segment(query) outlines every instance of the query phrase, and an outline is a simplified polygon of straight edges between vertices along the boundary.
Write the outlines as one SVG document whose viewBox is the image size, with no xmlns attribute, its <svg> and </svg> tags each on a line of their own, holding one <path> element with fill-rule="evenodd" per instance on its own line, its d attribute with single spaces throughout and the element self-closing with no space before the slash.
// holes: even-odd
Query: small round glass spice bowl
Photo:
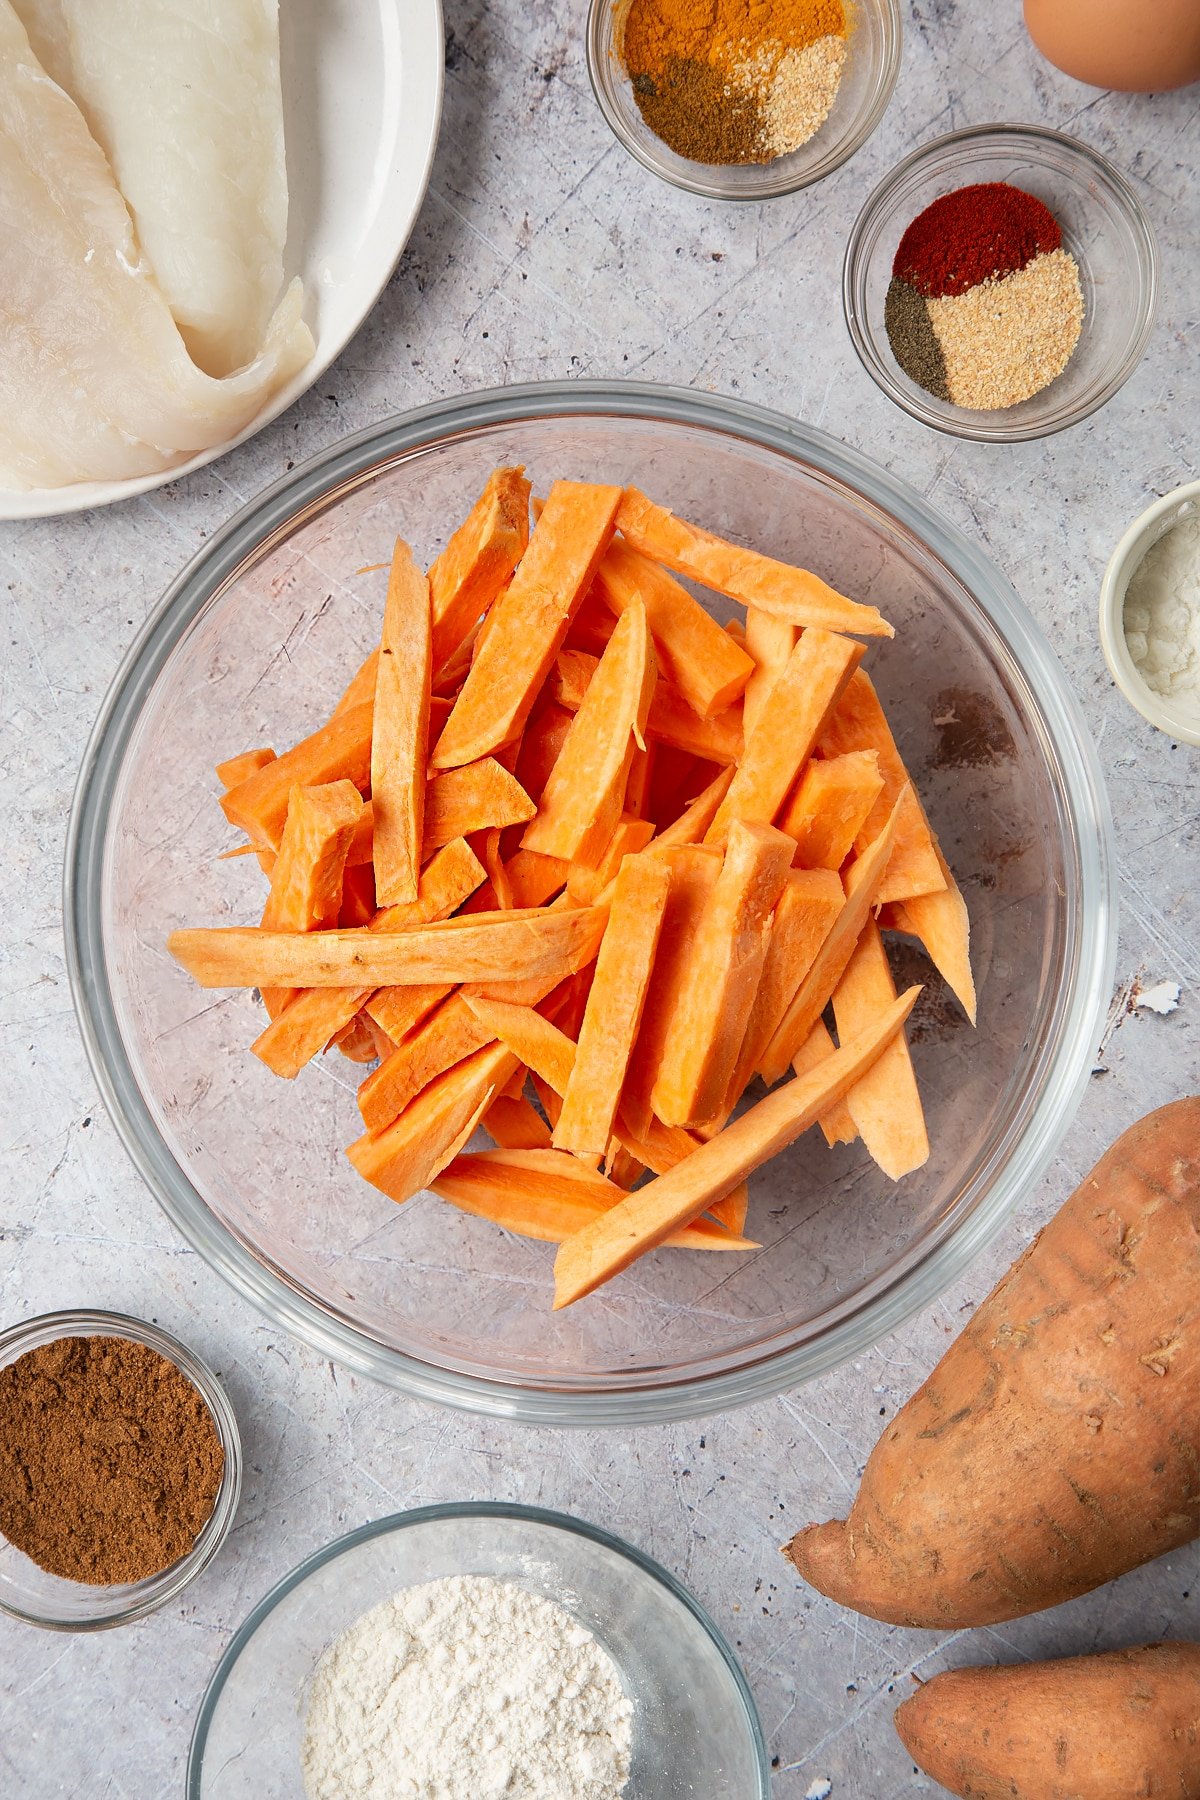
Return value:
<svg viewBox="0 0 1200 1800">
<path fill-rule="evenodd" d="M 226 1395 L 207 1366 L 175 1338 L 158 1327 L 123 1314 L 105 1311 L 72 1310 L 38 1316 L 0 1332 L 0 1370 L 27 1354 L 66 1338 L 117 1338 L 148 1349 L 170 1362 L 197 1391 L 211 1418 L 223 1453 L 223 1469 L 212 1511 L 189 1550 L 169 1566 L 139 1581 L 98 1586 L 45 1571 L 0 1534 L 0 1611 L 25 1622 L 60 1631 L 99 1630 L 133 1622 L 175 1598 L 216 1556 L 231 1528 L 240 1496 L 242 1461 L 237 1421 Z"/>
<path fill-rule="evenodd" d="M 608 124 L 627 151 L 660 178 L 682 189 L 714 199 L 754 201 L 786 195 L 825 178 L 849 159 L 876 130 L 891 99 L 899 75 L 902 39 L 899 0 L 844 0 L 847 25 L 845 63 L 832 107 L 825 121 L 800 147 L 765 162 L 703 163 L 676 153 L 653 131 L 642 116 L 622 52 L 624 28 L 632 0 L 591 0 L 586 35 L 588 68 L 595 96 Z"/>
<path fill-rule="evenodd" d="M 1099 613 L 1100 639 L 1109 670 L 1127 700 L 1149 723 L 1179 742 L 1200 748 L 1200 726 L 1193 711 L 1151 688 L 1134 660 L 1125 630 L 1125 602 L 1130 584 L 1150 549 L 1182 522 L 1200 519 L 1200 479 L 1179 487 L 1156 500 L 1126 530 L 1110 557 L 1101 586 Z"/>
<path fill-rule="evenodd" d="M 1055 433 L 1090 416 L 1120 389 L 1140 360 L 1152 329 L 1158 293 L 1158 257 L 1151 227 L 1132 187 L 1106 159 L 1080 142 L 1047 128 L 993 123 L 957 131 L 928 142 L 899 164 L 874 191 L 859 214 L 848 241 L 843 272 L 843 301 L 849 334 L 862 364 L 888 398 L 924 424 L 958 437 L 989 442 L 1017 442 Z M 1009 183 L 1040 199 L 1061 226 L 1063 246 L 1078 264 L 1085 314 L 1079 340 L 1063 372 L 1033 397 L 996 411 L 971 411 L 933 395 L 901 370 L 885 328 L 885 303 L 897 248 L 908 225 L 938 198 L 970 183 Z"/>
</svg>

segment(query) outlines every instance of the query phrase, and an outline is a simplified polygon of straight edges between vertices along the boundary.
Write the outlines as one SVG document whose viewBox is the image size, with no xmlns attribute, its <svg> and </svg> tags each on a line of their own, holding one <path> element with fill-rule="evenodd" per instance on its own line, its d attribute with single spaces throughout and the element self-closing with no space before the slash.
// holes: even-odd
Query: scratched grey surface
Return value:
<svg viewBox="0 0 1200 1800">
<path fill-rule="evenodd" d="M 831 1790 L 836 1800 L 885 1800 L 934 1791 L 902 1753 L 889 1718 L 914 1669 L 1112 1646 L 1200 1626 L 1200 1552 L 1195 1547 L 1076 1604 L 1008 1628 L 956 1637 L 892 1630 L 838 1611 L 791 1579 L 776 1544 L 801 1522 L 843 1510 L 873 1440 L 1011 1258 L 1121 1127 L 1197 1082 L 1200 1060 L 1198 753 L 1174 745 L 1137 719 L 1111 686 L 1095 638 L 1096 585 L 1114 537 L 1153 495 L 1197 474 L 1200 457 L 1198 90 L 1146 100 L 1085 90 L 1042 65 L 1023 38 L 1017 9 L 910 3 L 901 85 L 878 137 L 832 180 L 793 198 L 731 211 L 658 185 L 613 143 L 591 100 L 581 57 L 582 0 L 449 0 L 447 111 L 429 199 L 397 275 L 367 326 L 313 394 L 224 463 L 140 501 L 88 517 L 4 527 L 0 539 L 4 640 L 0 663 L 0 1009 L 9 1050 L 0 1082 L 0 1323 L 68 1304 L 104 1304 L 155 1317 L 186 1338 L 221 1372 L 239 1413 L 249 1460 L 243 1507 L 224 1557 L 178 1605 L 132 1628 L 96 1637 L 55 1637 L 0 1621 L 0 1792 L 13 1800 L 58 1795 L 154 1800 L 180 1793 L 192 1717 L 220 1651 L 251 1604 L 298 1559 L 344 1530 L 388 1510 L 457 1497 L 512 1498 L 575 1510 L 628 1536 L 688 1581 L 738 1647 L 762 1712 L 780 1800 Z M 347 431 L 442 394 L 519 379 L 635 374 L 743 395 L 827 428 L 899 470 L 991 553 L 1055 641 L 1098 740 L 1118 823 L 1122 917 L 1118 986 L 1095 1077 L 1048 1176 L 969 1276 L 902 1332 L 822 1382 L 733 1416 L 628 1434 L 553 1435 L 433 1412 L 333 1368 L 251 1315 L 176 1237 L 130 1168 L 98 1103 L 73 1020 L 60 942 L 59 865 L 74 772 L 103 691 L 134 631 L 169 579 L 218 523 L 287 466 Z M 1076 132 L 1131 175 L 1158 231 L 1166 279 L 1150 353 L 1120 396 L 1086 426 L 1040 444 L 986 449 L 928 434 L 887 405 L 854 361 L 841 320 L 838 281 L 844 234 L 871 185 L 901 154 L 942 129 L 996 118 L 1043 121 Z M 1182 1004 L 1166 1019 L 1135 1007 L 1139 983 L 1179 981 Z"/>
</svg>

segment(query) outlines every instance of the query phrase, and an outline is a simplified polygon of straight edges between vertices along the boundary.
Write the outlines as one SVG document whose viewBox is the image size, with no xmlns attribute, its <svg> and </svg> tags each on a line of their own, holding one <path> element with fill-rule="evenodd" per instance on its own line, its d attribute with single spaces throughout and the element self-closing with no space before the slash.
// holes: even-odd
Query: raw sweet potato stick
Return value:
<svg viewBox="0 0 1200 1800">
<path fill-rule="evenodd" d="M 717 1194 L 724 1193 L 792 1142 L 870 1066 L 903 1023 L 920 990 L 910 988 L 868 1031 L 844 1046 L 809 1075 L 795 1078 L 759 1102 L 672 1170 L 632 1194 L 562 1245 L 555 1260 L 555 1308 L 565 1307 L 595 1290 L 675 1229 L 697 1217 Z"/>
<path fill-rule="evenodd" d="M 595 864 L 604 852 L 623 809 L 628 774 L 635 748 L 645 741 L 645 724 L 656 679 L 653 651 L 643 606 L 636 602 L 622 614 L 580 706 L 544 790 L 535 818 L 522 835 L 522 847 L 562 859 Z"/>
<path fill-rule="evenodd" d="M 763 968 L 772 912 L 784 885 L 793 852 L 792 840 L 768 825 L 731 822 L 723 864 L 689 946 L 688 963 L 669 1025 L 651 1095 L 652 1111 L 668 1125 L 701 1125 L 720 1111 L 731 1080 Z"/>
<path fill-rule="evenodd" d="M 422 860 L 431 687 L 431 624 L 429 586 L 404 540 L 397 540 L 389 579 L 376 677 L 371 760 L 372 848 L 377 900 L 382 905 L 415 902 Z M 438 842 L 464 834 L 454 831 Z"/>
<path fill-rule="evenodd" d="M 706 836 L 706 842 L 721 843 L 732 820 L 773 824 L 802 771 L 839 697 L 863 653 L 863 646 L 851 639 L 815 628 L 804 631 L 762 704 L 729 789 Z"/>
<path fill-rule="evenodd" d="M 853 867 L 854 884 L 847 883 L 847 904 L 838 914 L 809 971 L 761 1057 L 758 1068 L 769 1085 L 780 1079 L 819 1019 L 851 957 L 876 896 L 894 843 L 900 800 L 880 833 Z"/>
<path fill-rule="evenodd" d="M 905 1035 L 900 1030 L 870 1070 L 846 1094 L 844 1104 L 874 1161 L 895 1181 L 923 1165 L 929 1157 L 929 1144 L 923 1111 Z M 864 1029 L 893 1001 L 896 991 L 878 927 L 869 917 L 831 1000 L 839 1037 L 844 1042 Z"/>
<path fill-rule="evenodd" d="M 753 658 L 755 667 L 746 685 L 743 702 L 743 724 L 747 739 L 775 682 L 785 669 L 798 637 L 798 627 L 750 605 L 746 618 L 746 649 Z"/>
<path fill-rule="evenodd" d="M 385 986 L 510 980 L 518 970 L 522 979 L 537 979 L 557 971 L 557 979 L 588 963 L 597 952 L 608 913 L 603 906 L 574 910 L 537 909 L 472 915 L 392 933 L 334 930 L 297 935 L 237 927 L 177 931 L 168 938 L 168 949 L 203 987 L 285 985 L 316 987 Z"/>
<path fill-rule="evenodd" d="M 433 776 L 426 786 L 422 855 L 427 857 L 442 844 L 480 830 L 525 822 L 534 816 L 536 805 L 517 780 L 498 760 L 489 757 Z"/>
<path fill-rule="evenodd" d="M 670 883 L 657 952 L 644 1003 L 641 1023 L 625 1076 L 622 1105 L 632 1131 L 639 1139 L 648 1136 L 653 1112 L 651 1097 L 673 1016 L 681 1003 L 694 968 L 692 951 L 697 928 L 722 867 L 718 852 L 698 845 L 678 845 L 665 850 L 656 844 L 653 854 L 663 859 L 670 871 Z"/>
<path fill-rule="evenodd" d="M 821 753 L 829 758 L 851 751 L 874 751 L 883 786 L 855 842 L 860 853 L 879 834 L 890 814 L 896 812 L 896 834 L 891 863 L 876 897 L 879 904 L 944 890 L 946 884 L 929 824 L 901 757 L 871 679 L 863 669 L 855 670 L 822 735 Z"/>
<path fill-rule="evenodd" d="M 329 929 L 337 923 L 347 851 L 363 802 L 352 782 L 342 781 L 315 787 L 292 789 L 281 845 L 272 869 L 270 890 L 262 916 L 262 930 L 304 933 Z M 262 998 L 271 1019 L 284 1010 L 293 993 L 292 988 L 263 986 Z"/>
<path fill-rule="evenodd" d="M 778 818 L 778 825 L 797 841 L 796 866 L 809 869 L 839 870 L 847 859 L 884 785 L 875 751 L 850 752 L 825 760 L 810 761 L 798 786 Z"/>
<path fill-rule="evenodd" d="M 362 792 L 369 790 L 373 704 L 369 702 L 347 709 L 292 749 L 264 765 L 226 793 L 220 803 L 227 819 L 262 849 L 277 850 L 286 819 L 292 786 L 316 786 L 347 778 Z"/>
<path fill-rule="evenodd" d="M 251 1050 L 278 1075 L 291 1079 L 363 1008 L 375 991 L 372 987 L 302 989 L 256 1040 Z M 368 926 L 371 931 L 392 931 L 449 916 L 484 879 L 484 870 L 465 840 L 459 839 L 440 850 L 421 871 L 417 901 L 380 911 Z"/>
<path fill-rule="evenodd" d="M 628 1061 L 638 1031 L 670 885 L 670 869 L 662 862 L 635 856 L 625 859 L 616 875 L 608 926 L 601 946 L 580 1032 L 575 1060 L 553 1136 L 554 1146 L 583 1155 L 603 1156 L 612 1134 Z"/>
<path fill-rule="evenodd" d="M 850 601 L 812 573 L 731 544 L 678 518 L 669 510 L 656 505 L 633 487 L 624 489 L 616 520 L 618 529 L 635 548 L 674 571 L 727 595 L 731 598 L 802 627 L 818 626 L 831 631 L 890 637 L 895 633 L 875 608 Z"/>
<path fill-rule="evenodd" d="M 603 1174 L 559 1150 L 497 1150 L 457 1156 L 429 1183 L 434 1191 L 464 1210 L 486 1218 L 520 1235 L 558 1244 L 625 1198 L 623 1190 Z M 757 1246 L 703 1219 L 675 1231 L 662 1241 L 665 1247 L 715 1251 L 749 1250 Z"/>
<path fill-rule="evenodd" d="M 439 672 L 500 595 L 524 553 L 529 539 L 529 483 L 520 467 L 501 467 L 494 470 L 476 504 L 428 570 L 432 609 L 432 666 Z"/>
<path fill-rule="evenodd" d="M 834 1053 L 836 1045 L 823 1020 L 819 1019 L 803 1044 L 793 1057 L 792 1068 L 796 1075 L 806 1074 Z M 858 1138 L 858 1131 L 843 1098 L 831 1103 L 819 1115 L 818 1124 L 829 1146 L 852 1143 Z"/>
<path fill-rule="evenodd" d="M 763 970 L 724 1105 L 725 1116 L 732 1111 L 759 1066 L 760 1059 L 844 905 L 845 897 L 840 878 L 830 870 L 790 870 L 775 908 Z"/>
<path fill-rule="evenodd" d="M 966 903 L 935 839 L 934 848 L 946 885 L 940 893 L 912 897 L 893 905 L 896 929 L 918 937 L 933 962 L 962 1005 L 971 1023 L 976 1024 L 976 994 L 969 953 L 970 929 Z"/>
<path fill-rule="evenodd" d="M 460 1149 L 492 1101 L 517 1069 L 517 1059 L 503 1046 L 494 1043 L 438 1077 L 378 1137 L 367 1133 L 349 1146 L 346 1155 L 362 1177 L 397 1202 L 404 1202 L 426 1186 L 438 1169 Z"/>
<path fill-rule="evenodd" d="M 610 538 L 621 490 L 613 487 L 561 481 L 553 484 L 546 505 L 508 589 L 488 614 L 488 629 L 432 756 L 435 769 L 455 767 L 484 757 L 519 735 L 548 670 L 562 644 L 572 614 L 589 585 Z"/>
<path fill-rule="evenodd" d="M 740 707 L 733 705 L 710 717 L 702 717 L 691 708 L 678 690 L 661 681 L 656 684 L 645 722 L 645 736 L 650 743 L 666 744 L 717 764 L 736 764 L 743 754 L 743 735 Z M 553 704 L 571 712 L 579 711 L 600 659 L 583 650 L 567 647 L 561 651 L 547 680 L 547 689 Z"/>
<path fill-rule="evenodd" d="M 658 563 L 640 554 L 620 538 L 614 538 L 599 565 L 593 590 L 616 617 L 637 600 L 644 604 L 662 678 L 676 689 L 686 705 L 703 719 L 725 710 L 742 692 L 753 673 L 755 663 L 742 647 L 734 642 L 698 601 Z"/>
</svg>

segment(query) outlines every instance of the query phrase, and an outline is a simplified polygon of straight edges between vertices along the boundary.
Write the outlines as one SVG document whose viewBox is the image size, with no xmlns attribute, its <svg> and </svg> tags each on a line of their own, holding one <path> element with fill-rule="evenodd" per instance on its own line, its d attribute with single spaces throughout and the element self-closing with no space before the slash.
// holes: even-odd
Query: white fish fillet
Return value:
<svg viewBox="0 0 1200 1800">
<path fill-rule="evenodd" d="M 251 362 L 263 343 L 282 284 L 288 205 L 276 0 L 13 0 L 41 65 L 76 102 L 113 169 L 146 254 L 193 358 L 209 374 L 225 376 Z"/>
<path fill-rule="evenodd" d="M 259 411 L 267 397 L 313 355 L 312 337 L 300 316 L 302 293 L 294 282 L 278 308 L 260 354 L 245 370 L 222 381 L 211 378 L 193 364 L 148 263 L 141 253 L 129 215 L 108 164 L 74 103 L 42 70 L 9 0 L 0 0 L 0 482 L 16 489 L 155 473 L 236 435 Z"/>
</svg>

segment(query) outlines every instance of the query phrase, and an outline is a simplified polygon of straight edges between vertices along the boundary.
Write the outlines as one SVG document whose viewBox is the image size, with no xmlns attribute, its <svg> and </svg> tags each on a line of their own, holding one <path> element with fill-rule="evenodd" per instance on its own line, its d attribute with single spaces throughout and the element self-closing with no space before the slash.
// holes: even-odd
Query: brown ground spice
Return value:
<svg viewBox="0 0 1200 1800">
<path fill-rule="evenodd" d="M 112 1336 L 62 1338 L 28 1353 L 0 1371 L 0 1533 L 49 1573 L 95 1585 L 135 1582 L 163 1570 L 189 1551 L 213 1511 L 223 1472 L 223 1452 L 214 1421 L 199 1391 L 171 1361 L 147 1347 Z"/>
<path fill-rule="evenodd" d="M 842 0 L 631 0 L 623 22 L 620 50 L 639 109 L 649 128 L 676 153 L 707 165 L 768 162 L 800 146 L 822 125 L 832 106 L 842 77 L 847 21 Z"/>
</svg>

